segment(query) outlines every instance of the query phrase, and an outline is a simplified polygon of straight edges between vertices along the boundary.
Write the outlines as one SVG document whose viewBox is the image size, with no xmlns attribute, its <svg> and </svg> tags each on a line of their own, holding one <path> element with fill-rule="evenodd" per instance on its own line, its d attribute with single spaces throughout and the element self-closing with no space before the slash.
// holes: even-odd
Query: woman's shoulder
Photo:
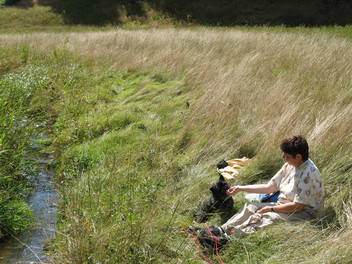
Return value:
<svg viewBox="0 0 352 264">
<path fill-rule="evenodd" d="M 314 163 L 312 160 L 308 159 L 307 162 L 307 170 L 308 170 L 313 173 L 320 173 L 318 168 Z"/>
</svg>

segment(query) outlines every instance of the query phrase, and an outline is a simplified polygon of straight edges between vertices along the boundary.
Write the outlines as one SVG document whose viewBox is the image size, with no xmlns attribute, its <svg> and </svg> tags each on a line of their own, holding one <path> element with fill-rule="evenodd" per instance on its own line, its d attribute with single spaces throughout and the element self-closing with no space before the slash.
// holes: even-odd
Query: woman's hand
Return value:
<svg viewBox="0 0 352 264">
<path fill-rule="evenodd" d="M 226 191 L 226 193 L 229 197 L 230 196 L 235 194 L 239 192 L 240 191 L 240 187 L 239 186 L 235 186 L 230 188 Z"/>
<path fill-rule="evenodd" d="M 271 212 L 272 208 L 272 206 L 266 206 L 262 208 L 261 208 L 256 211 L 256 213 L 263 214 L 269 212 Z"/>
</svg>

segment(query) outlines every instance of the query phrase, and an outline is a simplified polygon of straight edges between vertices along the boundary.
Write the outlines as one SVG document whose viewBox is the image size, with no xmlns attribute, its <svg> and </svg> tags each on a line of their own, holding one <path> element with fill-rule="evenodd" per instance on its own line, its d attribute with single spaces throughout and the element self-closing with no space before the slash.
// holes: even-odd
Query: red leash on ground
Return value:
<svg viewBox="0 0 352 264">
<path fill-rule="evenodd" d="M 197 242 L 197 236 L 194 236 L 188 233 L 184 227 L 183 228 L 184 232 L 189 236 L 193 238 L 194 238 L 195 243 L 199 244 L 198 245 L 198 251 L 201 256 L 208 262 L 212 264 L 215 264 L 209 260 L 201 253 L 200 248 L 201 243 L 199 242 Z M 218 250 L 218 248 L 217 237 L 213 236 L 213 235 L 210 230 L 208 226 L 204 223 L 202 223 L 207 229 L 209 232 L 212 238 L 215 238 L 216 252 L 218 258 L 222 264 L 224 264 L 220 257 Z"/>
</svg>

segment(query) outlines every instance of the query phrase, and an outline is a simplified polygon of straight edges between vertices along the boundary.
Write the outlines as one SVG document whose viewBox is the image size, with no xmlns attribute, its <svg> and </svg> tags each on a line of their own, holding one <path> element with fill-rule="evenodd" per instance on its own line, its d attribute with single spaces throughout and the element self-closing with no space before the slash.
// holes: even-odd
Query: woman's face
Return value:
<svg viewBox="0 0 352 264">
<path fill-rule="evenodd" d="M 282 158 L 285 159 L 286 162 L 290 165 L 295 166 L 293 167 L 298 167 L 303 163 L 302 156 L 301 154 L 297 154 L 294 158 L 293 155 L 289 154 L 285 152 L 283 152 Z"/>
</svg>

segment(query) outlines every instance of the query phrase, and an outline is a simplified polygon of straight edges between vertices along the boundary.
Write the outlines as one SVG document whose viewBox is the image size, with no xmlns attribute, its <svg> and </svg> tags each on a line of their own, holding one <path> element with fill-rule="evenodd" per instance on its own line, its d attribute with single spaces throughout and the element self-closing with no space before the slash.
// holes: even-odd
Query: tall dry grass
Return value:
<svg viewBox="0 0 352 264">
<path fill-rule="evenodd" d="M 333 264 L 338 257 L 329 253 L 343 245 L 343 249 L 350 250 L 346 242 L 350 233 L 351 207 L 349 190 L 342 186 L 343 194 L 339 194 L 339 185 L 344 184 L 351 173 L 350 147 L 352 142 L 352 48 L 350 40 L 316 34 L 314 35 L 265 31 L 259 32 L 246 32 L 234 30 L 217 30 L 207 29 L 185 30 L 168 29 L 143 31 L 118 30 L 109 32 L 81 33 L 0 35 L 0 47 L 9 48 L 27 46 L 30 52 L 36 52 L 46 57 L 57 56 L 57 52 L 65 52 L 77 57 L 105 64 L 123 71 L 147 71 L 171 76 L 183 75 L 189 92 L 193 95 L 190 101 L 191 111 L 181 137 L 185 142 L 186 153 L 194 155 L 195 166 L 185 169 L 186 178 L 194 178 L 218 158 L 245 155 L 266 159 L 278 154 L 277 145 L 282 138 L 294 134 L 303 134 L 308 138 L 314 159 L 322 171 L 328 195 L 327 205 L 335 208 L 339 225 L 343 229 L 314 242 L 312 248 L 317 250 L 320 246 Z M 188 198 L 198 194 L 180 190 L 180 195 L 186 203 Z M 323 258 L 314 254 L 314 261 L 323 263 Z M 146 228 L 151 230 L 156 227 L 149 223 Z M 155 210 L 162 210 L 162 203 Z M 157 221 L 150 216 L 149 222 Z M 331 198 L 331 194 L 337 195 Z"/>
<path fill-rule="evenodd" d="M 188 86 L 197 91 L 197 98 L 194 102 L 193 114 L 190 123 L 202 121 L 208 124 L 199 136 L 207 138 L 210 145 L 218 145 L 219 138 L 230 137 L 229 144 L 236 144 L 229 133 L 235 131 L 246 131 L 246 140 L 251 141 L 257 137 L 264 138 L 268 144 L 277 143 L 283 136 L 300 133 L 307 136 L 313 148 L 328 142 L 346 144 L 351 142 L 352 107 L 351 100 L 352 52 L 351 41 L 319 35 L 299 35 L 294 33 L 225 31 L 204 29 L 194 30 L 184 30 L 169 29 L 165 30 L 135 31 L 118 30 L 109 32 L 58 34 L 0 35 L 1 47 L 27 44 L 29 49 L 44 54 L 51 54 L 54 48 L 58 50 L 63 49 L 77 56 L 105 62 L 118 69 L 134 71 L 145 70 L 173 74 L 186 74 Z"/>
</svg>

